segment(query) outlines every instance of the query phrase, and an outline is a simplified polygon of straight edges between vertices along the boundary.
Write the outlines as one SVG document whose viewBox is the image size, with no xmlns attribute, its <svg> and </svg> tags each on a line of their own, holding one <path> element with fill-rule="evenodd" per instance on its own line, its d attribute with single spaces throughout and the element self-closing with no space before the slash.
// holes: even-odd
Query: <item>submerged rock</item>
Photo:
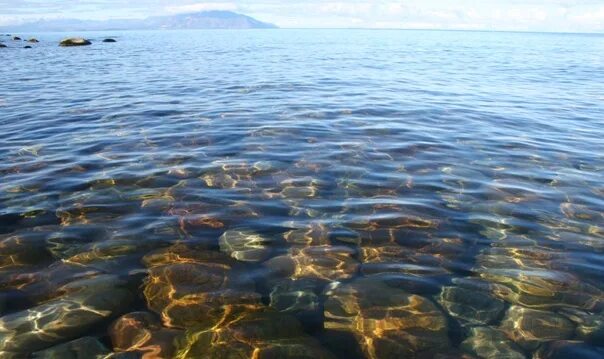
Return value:
<svg viewBox="0 0 604 359">
<path fill-rule="evenodd" d="M 219 240 L 220 251 L 228 254 L 233 258 L 245 262 L 258 262 L 267 258 L 270 253 L 271 248 L 269 246 L 271 240 L 253 231 L 241 230 L 230 230 L 223 233 Z"/>
<path fill-rule="evenodd" d="M 450 286 L 448 287 L 443 287 L 442 291 L 439 297 L 439 301 L 452 317 L 459 319 L 466 323 L 473 324 L 489 324 L 496 320 L 505 309 L 504 302 L 493 297 L 487 292 L 468 289 L 457 286 Z"/>
<path fill-rule="evenodd" d="M 13 274 L 0 276 L 0 286 L 4 288 L 14 288 L 25 295 L 30 301 L 39 302 L 53 299 L 62 294 L 59 288 L 82 279 L 97 276 L 100 272 L 91 268 L 78 265 L 77 266 L 60 262 L 57 262 L 47 267 L 39 268 L 34 271 L 21 272 L 19 271 Z"/>
<path fill-rule="evenodd" d="M 82 38 L 68 38 L 63 40 L 62 40 L 59 45 L 60 46 L 64 47 L 75 46 L 82 46 L 91 45 L 91 43 L 89 40 Z"/>
<path fill-rule="evenodd" d="M 182 263 L 201 264 L 219 264 L 223 265 L 227 268 L 233 267 L 236 263 L 234 260 L 228 257 L 223 253 L 201 249 L 191 245 L 187 245 L 180 243 L 169 247 L 150 252 L 143 257 L 142 261 L 145 266 L 149 268 Z"/>
<path fill-rule="evenodd" d="M 312 247 L 291 248 L 289 254 L 272 258 L 264 264 L 273 272 L 282 276 L 286 276 L 292 279 L 308 278 L 312 278 L 330 281 L 341 280 L 351 278 L 357 273 L 360 264 L 352 257 L 355 251 L 347 247 L 341 246 L 310 246 Z"/>
<path fill-rule="evenodd" d="M 522 352 L 522 350 L 506 337 L 503 332 L 489 327 L 475 327 L 470 330 L 470 335 L 466 340 L 461 343 L 461 349 L 480 358 L 495 358 L 518 359 L 525 359 L 525 356 Z"/>
<path fill-rule="evenodd" d="M 512 306 L 508 311 L 505 318 L 500 327 L 506 334 L 510 338 L 522 347 L 526 349 L 534 350 L 542 343 L 554 340 L 563 340 L 572 338 L 574 334 L 575 326 L 570 320 L 556 313 L 531 309 L 518 306 Z"/>
<path fill-rule="evenodd" d="M 3 315 L 5 311 L 7 306 L 7 302 L 9 297 L 6 293 L 2 292 L 0 292 L 0 315 Z"/>
<path fill-rule="evenodd" d="M 103 359 L 111 353 L 98 339 L 91 337 L 83 337 L 73 341 L 58 345 L 45 350 L 33 353 L 32 358 L 35 359 L 92 359 Z"/>
<path fill-rule="evenodd" d="M 326 245 L 330 244 L 329 237 L 330 232 L 328 227 L 321 223 L 312 223 L 305 227 L 291 230 L 283 234 L 283 237 L 286 242 L 295 245 Z"/>
<path fill-rule="evenodd" d="M 90 286 L 59 298 L 29 309 L 0 317 L 0 351 L 19 352 L 24 353 L 41 350 L 61 342 L 77 337 L 95 325 L 119 313 L 131 303 L 133 296 L 129 291 L 118 287 L 111 288 L 102 286 Z"/>
<path fill-rule="evenodd" d="M 30 49 L 33 47 L 29 46 L 24 46 L 24 49 Z"/>
<path fill-rule="evenodd" d="M 296 280 L 285 279 L 273 284 L 270 296 L 270 307 L 280 312 L 289 313 L 312 312 L 319 308 L 319 296 L 317 288 L 323 287 L 315 281 L 306 279 Z"/>
<path fill-rule="evenodd" d="M 309 359 L 331 359 L 335 357 L 323 348 L 318 342 L 304 333 L 299 323 L 292 317 L 268 311 L 262 312 L 246 313 L 228 321 L 223 322 L 220 326 L 203 330 L 194 329 L 187 331 L 187 335 L 179 344 L 180 349 L 175 358 L 286 358 Z"/>
<path fill-rule="evenodd" d="M 400 289 L 387 285 L 384 276 L 375 275 L 359 279 L 351 283 L 337 286 L 326 293 L 328 297 L 324 305 L 325 327 L 335 337 L 339 337 L 338 333 L 348 333 L 353 335 L 366 358 L 384 358 L 411 357 L 420 355 L 433 356 L 439 353 L 445 353 L 449 346 L 447 321 L 444 314 L 428 298 L 408 293 Z M 333 337 L 328 332 L 327 337 Z"/>
<path fill-rule="evenodd" d="M 105 39 L 101 42 L 108 43 L 113 43 L 118 42 L 115 39 L 111 38 L 107 38 Z"/>
<path fill-rule="evenodd" d="M 179 245 L 156 252 L 144 258 L 143 262 L 150 267 L 148 276 L 145 282 L 144 293 L 149 308 L 160 315 L 163 323 L 166 327 L 184 328 L 193 326 L 210 327 L 224 320 L 226 316 L 233 315 L 242 311 L 251 311 L 261 306 L 259 294 L 253 292 L 254 284 L 236 271 L 231 259 L 222 254 L 215 252 L 196 250 L 187 250 L 186 246 Z"/>
<path fill-rule="evenodd" d="M 566 359 L 570 358 L 575 359 L 599 359 L 604 358 L 604 347 L 598 347 L 583 343 L 574 341 L 554 341 L 543 346 L 537 351 L 533 357 L 533 359 Z"/>
<path fill-rule="evenodd" d="M 563 315 L 576 324 L 576 335 L 577 339 L 583 340 L 589 343 L 604 343 L 604 313 L 592 313 L 572 308 L 564 308 L 558 312 Z"/>
<path fill-rule="evenodd" d="M 10 236 L 3 238 L 0 237 L 0 270 L 6 269 L 19 268 L 24 266 L 39 265 L 49 261 L 51 258 L 50 254 L 46 248 L 43 238 L 39 235 L 33 234 L 19 234 Z"/>
<path fill-rule="evenodd" d="M 481 269 L 481 277 L 487 281 L 499 284 L 494 292 L 498 297 L 511 303 L 531 308 L 542 309 L 565 307 L 572 307 L 590 310 L 595 308 L 604 303 L 604 292 L 569 273 L 549 269 L 527 268 L 505 268 L 505 264 L 491 263 L 488 268 Z"/>
<path fill-rule="evenodd" d="M 0 48 L 7 48 L 7 46 L 1 43 L 0 44 Z"/>
<path fill-rule="evenodd" d="M 122 352 L 134 352 L 149 356 L 161 358 L 172 358 L 175 351 L 175 339 L 184 333 L 181 331 L 162 327 L 160 321 L 154 314 L 147 312 L 134 312 L 125 315 L 116 320 L 109 329 L 109 334 L 115 351 Z"/>
<path fill-rule="evenodd" d="M 196 325 L 208 326 L 210 327 L 223 320 L 225 315 L 242 310 L 247 310 L 256 306 L 260 306 L 260 295 L 243 289 L 238 286 L 234 275 L 230 273 L 230 268 L 223 265 L 181 263 L 149 269 L 149 276 L 146 282 L 144 293 L 149 308 L 160 315 L 164 324 L 169 327 L 184 328 Z"/>
<path fill-rule="evenodd" d="M 368 275 L 379 273 L 403 273 L 411 275 L 426 277 L 446 276 L 450 273 L 446 268 L 446 257 L 423 253 L 418 253 L 418 251 L 393 244 L 394 245 L 368 246 L 364 246 L 360 249 L 359 258 L 362 263 L 361 272 Z"/>
</svg>

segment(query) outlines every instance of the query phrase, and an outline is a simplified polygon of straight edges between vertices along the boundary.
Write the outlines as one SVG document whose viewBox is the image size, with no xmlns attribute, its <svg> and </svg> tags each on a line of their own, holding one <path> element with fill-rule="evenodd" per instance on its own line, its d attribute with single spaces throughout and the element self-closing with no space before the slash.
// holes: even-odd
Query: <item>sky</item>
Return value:
<svg viewBox="0 0 604 359">
<path fill-rule="evenodd" d="M 133 18 L 208 10 L 231 10 L 255 17 L 259 20 L 273 23 L 283 28 L 397 28 L 533 31 L 569 32 L 604 32 L 604 0 L 417 0 L 397 1 L 379 0 L 369 1 L 357 0 L 341 1 L 319 0 L 260 0 L 256 1 L 240 0 L 197 1 L 193 0 L 130 0 L 126 1 L 102 0 L 0 0 L 0 25 L 7 25 L 41 19 L 70 18 L 96 20 L 114 18 Z"/>
</svg>

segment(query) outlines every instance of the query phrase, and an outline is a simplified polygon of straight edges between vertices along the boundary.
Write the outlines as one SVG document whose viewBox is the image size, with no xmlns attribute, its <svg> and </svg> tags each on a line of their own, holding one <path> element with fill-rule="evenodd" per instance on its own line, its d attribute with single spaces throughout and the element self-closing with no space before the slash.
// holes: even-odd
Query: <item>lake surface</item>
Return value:
<svg viewBox="0 0 604 359">
<path fill-rule="evenodd" d="M 270 30 L 266 31 L 194 31 L 85 33 L 93 46 L 61 49 L 57 41 L 70 34 L 31 34 L 41 41 L 29 49 L 4 37 L 9 48 L 0 49 L 2 82 L 0 94 L 0 358 L 22 358 L 34 352 L 40 358 L 232 358 L 604 358 L 604 35 L 409 31 Z M 100 43 L 111 35 L 118 43 Z"/>
</svg>

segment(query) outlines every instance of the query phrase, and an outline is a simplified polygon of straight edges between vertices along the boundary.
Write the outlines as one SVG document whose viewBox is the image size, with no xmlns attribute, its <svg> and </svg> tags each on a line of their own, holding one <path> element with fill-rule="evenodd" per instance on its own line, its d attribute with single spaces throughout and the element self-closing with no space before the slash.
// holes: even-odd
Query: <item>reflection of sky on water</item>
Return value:
<svg viewBox="0 0 604 359">
<path fill-rule="evenodd" d="M 13 51 L 16 63 L 7 62 L 3 111 L 0 174 L 0 351 L 24 352 L 82 346 L 85 341 L 100 350 L 217 357 L 225 349 L 246 357 L 258 354 L 309 357 L 369 357 L 463 355 L 547 358 L 580 350 L 597 353 L 602 342 L 603 308 L 604 229 L 602 118 L 600 61 L 601 37 L 572 35 L 411 32 L 254 31 L 249 32 L 123 33 L 113 48 L 98 44 L 72 51 L 49 45 L 55 34 L 45 34 L 30 58 Z"/>
</svg>

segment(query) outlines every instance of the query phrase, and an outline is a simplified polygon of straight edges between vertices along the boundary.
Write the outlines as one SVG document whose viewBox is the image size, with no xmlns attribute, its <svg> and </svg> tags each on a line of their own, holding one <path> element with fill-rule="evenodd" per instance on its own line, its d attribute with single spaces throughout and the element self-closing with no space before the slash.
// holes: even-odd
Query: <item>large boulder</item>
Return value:
<svg viewBox="0 0 604 359">
<path fill-rule="evenodd" d="M 91 45 L 91 43 L 89 40 L 82 38 L 68 38 L 63 40 L 62 40 L 59 45 L 60 46 L 64 47 L 77 46 L 82 46 Z"/>
</svg>

